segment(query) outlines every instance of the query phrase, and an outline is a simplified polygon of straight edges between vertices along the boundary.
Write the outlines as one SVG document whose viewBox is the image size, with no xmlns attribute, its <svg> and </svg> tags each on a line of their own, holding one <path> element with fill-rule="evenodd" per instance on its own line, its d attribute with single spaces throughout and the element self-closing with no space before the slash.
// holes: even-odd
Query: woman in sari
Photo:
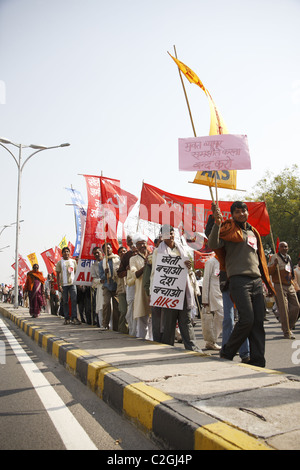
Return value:
<svg viewBox="0 0 300 470">
<path fill-rule="evenodd" d="M 24 288 L 24 292 L 28 292 L 29 304 L 29 312 L 32 317 L 35 318 L 39 316 L 41 309 L 44 304 L 44 286 L 45 280 L 41 271 L 40 273 L 38 264 L 34 264 L 32 271 L 27 272 L 27 277 L 26 282 Z"/>
</svg>

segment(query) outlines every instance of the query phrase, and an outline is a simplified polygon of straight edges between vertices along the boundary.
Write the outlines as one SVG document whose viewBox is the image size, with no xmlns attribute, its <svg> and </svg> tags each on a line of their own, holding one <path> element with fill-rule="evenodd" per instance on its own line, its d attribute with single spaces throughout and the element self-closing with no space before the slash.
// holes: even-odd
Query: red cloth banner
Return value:
<svg viewBox="0 0 300 470">
<path fill-rule="evenodd" d="M 110 207 L 103 203 L 101 195 L 101 176 L 84 175 L 87 188 L 88 204 L 83 242 L 81 250 L 80 258 L 88 260 L 94 258 L 92 251 L 95 246 L 102 246 L 105 241 L 111 244 L 114 252 L 116 254 L 119 247 L 117 237 L 117 225 L 115 213 Z M 110 180 L 115 186 L 119 186 L 119 180 Z"/>
<path fill-rule="evenodd" d="M 116 220 L 124 224 L 130 212 L 138 200 L 138 198 L 132 194 L 120 188 L 120 180 L 115 180 L 103 177 L 100 177 L 102 203 L 106 205 L 111 210 L 115 213 Z"/>
<path fill-rule="evenodd" d="M 61 250 L 57 247 L 54 249 L 51 248 L 41 253 L 41 257 L 43 258 L 44 263 L 45 263 L 48 274 L 52 274 L 52 273 L 56 274 L 56 272 L 55 268 L 57 263 L 61 258 L 62 257 Z"/>
<path fill-rule="evenodd" d="M 26 281 L 27 272 L 31 271 L 30 270 L 24 258 L 20 255 L 19 254 L 18 263 L 18 274 L 19 284 L 23 286 L 25 286 L 24 285 Z M 12 268 L 15 269 L 15 263 L 13 263 Z"/>
<path fill-rule="evenodd" d="M 139 218 L 160 224 L 168 223 L 177 228 L 183 226 L 185 230 L 190 231 L 192 226 L 192 232 L 203 232 L 207 222 L 208 218 L 211 213 L 211 201 L 209 200 L 190 198 L 172 194 L 155 187 L 145 183 L 144 182 L 141 194 Z M 248 223 L 256 228 L 262 237 L 270 234 L 270 222 L 268 213 L 264 202 L 246 202 L 249 213 Z M 231 217 L 230 208 L 233 202 L 227 201 L 219 201 L 219 206 L 225 220 Z"/>
</svg>

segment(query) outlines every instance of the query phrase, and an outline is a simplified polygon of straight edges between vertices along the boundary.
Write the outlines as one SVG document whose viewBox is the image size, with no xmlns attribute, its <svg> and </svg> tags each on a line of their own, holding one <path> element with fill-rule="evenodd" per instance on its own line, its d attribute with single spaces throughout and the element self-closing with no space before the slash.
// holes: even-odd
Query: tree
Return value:
<svg viewBox="0 0 300 470">
<path fill-rule="evenodd" d="M 281 241 L 287 242 L 289 246 L 289 254 L 296 265 L 300 252 L 300 179 L 297 165 L 294 165 L 290 168 L 286 168 L 279 174 L 275 176 L 268 170 L 264 177 L 258 182 L 255 191 L 246 199 L 253 201 L 265 201 L 269 215 L 275 246 L 277 238 Z M 270 253 L 274 251 L 271 235 L 263 237 L 263 243 L 266 253 Z"/>
</svg>

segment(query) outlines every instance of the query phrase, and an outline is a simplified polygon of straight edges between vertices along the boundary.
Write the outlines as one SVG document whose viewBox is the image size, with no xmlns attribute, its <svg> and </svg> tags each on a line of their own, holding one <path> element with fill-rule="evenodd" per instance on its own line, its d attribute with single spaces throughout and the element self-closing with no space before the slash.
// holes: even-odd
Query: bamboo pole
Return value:
<svg viewBox="0 0 300 470">
<path fill-rule="evenodd" d="M 107 246 L 107 242 L 105 226 L 105 215 L 103 206 L 102 201 L 102 194 L 101 196 L 102 215 L 103 229 L 104 239 L 105 247 L 105 251 L 106 269 L 108 269 L 108 271 L 106 275 L 107 279 L 107 282 L 109 282 L 109 267 L 108 263 Z M 100 195 L 101 193 L 101 179 L 100 181 Z M 103 177 L 103 173 L 101 170 L 101 177 Z"/>
<path fill-rule="evenodd" d="M 290 328 L 288 313 L 288 312 L 284 296 L 283 288 L 281 279 L 279 266 L 277 263 L 277 272 L 279 280 L 280 288 L 281 293 L 283 301 L 285 312 L 287 324 L 289 337 L 292 338 L 292 334 Z M 274 252 L 276 255 L 276 249 L 273 234 L 271 224 L 270 222 L 270 234 Z M 267 204 L 265 200 L 264 201 L 267 209 Z"/>
<path fill-rule="evenodd" d="M 192 115 L 186 90 L 182 76 L 180 69 L 178 67 L 178 70 L 181 82 L 183 89 L 186 102 L 190 118 L 192 127 L 193 129 L 194 137 L 197 137 Z M 215 205 L 215 202 L 211 186 L 209 186 L 210 193 L 212 201 Z M 174 47 L 174 51 L 176 59 L 178 59 L 175 44 Z"/>
</svg>

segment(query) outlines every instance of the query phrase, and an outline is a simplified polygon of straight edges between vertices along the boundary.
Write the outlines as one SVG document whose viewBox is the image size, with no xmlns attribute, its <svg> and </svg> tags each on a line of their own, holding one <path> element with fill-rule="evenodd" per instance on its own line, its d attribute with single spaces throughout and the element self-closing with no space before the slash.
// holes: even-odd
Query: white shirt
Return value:
<svg viewBox="0 0 300 470">
<path fill-rule="evenodd" d="M 209 308 L 211 312 L 218 310 L 223 309 L 223 301 L 222 294 L 220 288 L 219 274 L 220 270 L 220 265 L 218 260 L 214 257 L 206 261 L 204 270 L 202 290 L 202 304 L 209 304 Z"/>
</svg>

